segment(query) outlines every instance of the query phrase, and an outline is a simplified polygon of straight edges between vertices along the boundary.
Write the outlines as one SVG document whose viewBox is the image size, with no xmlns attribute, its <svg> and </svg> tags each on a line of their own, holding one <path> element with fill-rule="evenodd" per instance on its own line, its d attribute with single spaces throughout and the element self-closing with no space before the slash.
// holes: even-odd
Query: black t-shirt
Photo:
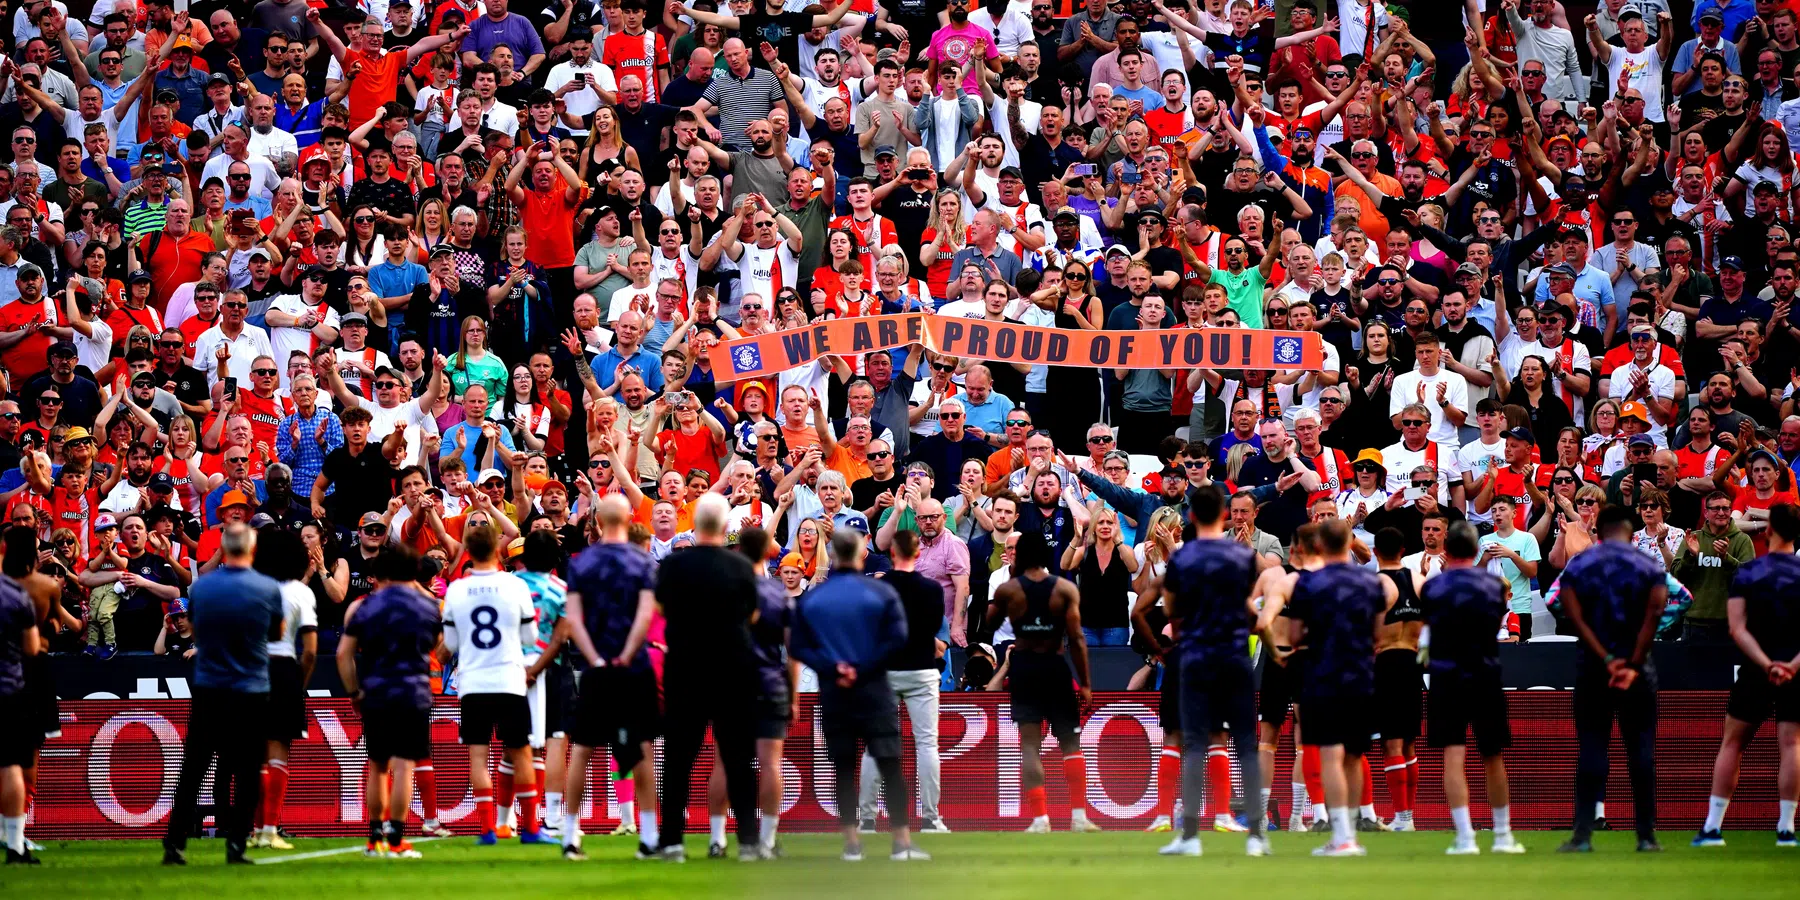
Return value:
<svg viewBox="0 0 1800 900">
<path fill-rule="evenodd" d="M 1184 268 L 1184 260 L 1179 252 L 1171 247 L 1154 247 L 1146 254 L 1145 261 L 1150 265 L 1152 273 L 1156 275 L 1171 273 L 1180 274 Z"/>
<path fill-rule="evenodd" d="M 944 620 L 944 591 L 937 582 L 911 571 L 888 571 L 880 577 L 898 593 L 907 618 L 908 636 L 904 646 L 888 660 L 889 668 L 895 670 L 923 670 L 936 668 L 935 640 Z"/>
<path fill-rule="evenodd" d="M 346 446 L 338 448 L 326 456 L 321 472 L 336 488 L 324 501 L 333 522 L 348 527 L 357 523 L 363 513 L 384 510 L 388 499 L 392 497 L 395 470 L 372 441 L 358 455 L 352 455 Z"/>
<path fill-rule="evenodd" d="M 758 67 L 769 68 L 759 49 L 764 42 L 774 45 L 778 52 L 778 58 L 795 70 L 799 68 L 798 37 L 812 27 L 813 15 L 799 12 L 783 12 L 772 16 L 761 11 L 737 17 L 740 24 L 739 35 L 751 51 L 752 64 Z M 935 19 L 931 30 L 936 31 Z"/>
<path fill-rule="evenodd" d="M 918 257 L 923 242 L 922 233 L 929 220 L 933 193 L 914 190 L 910 185 L 903 183 L 887 195 L 878 212 L 894 223 L 897 239 L 905 254 L 914 277 L 924 278 L 926 269 Z"/>
<path fill-rule="evenodd" d="M 169 391 L 181 402 L 193 405 L 197 405 L 209 398 L 209 391 L 206 375 L 197 369 L 182 362 L 173 373 L 169 373 L 160 368 L 155 373 L 164 379 L 161 387 Z"/>
<path fill-rule="evenodd" d="M 1375 146 L 1377 154 L 1377 168 L 1379 172 L 1392 176 L 1396 174 L 1396 166 L 1391 147 L 1386 141 L 1369 138 L 1363 139 L 1351 139 L 1347 138 L 1334 143 L 1330 146 L 1346 159 L 1350 159 L 1352 154 L 1352 147 L 1356 140 L 1370 140 Z"/>
<path fill-rule="evenodd" d="M 414 209 L 413 193 L 407 183 L 391 175 L 385 182 L 377 182 L 366 178 L 358 180 L 351 189 L 347 213 L 352 211 L 354 207 L 366 203 L 385 213 L 398 216 L 412 213 Z"/>
<path fill-rule="evenodd" d="M 172 585 L 179 584 L 174 568 L 165 557 L 147 552 L 127 560 L 126 570 L 139 577 L 160 585 Z M 138 610 L 153 606 L 160 607 L 161 599 L 143 587 L 123 593 L 121 609 Z"/>
<path fill-rule="evenodd" d="M 866 510 L 874 506 L 878 495 L 891 490 L 896 490 L 904 484 L 904 476 L 896 466 L 894 475 L 886 480 L 878 479 L 872 476 L 858 480 L 851 485 L 852 495 L 851 507 L 859 511 Z"/>
<path fill-rule="evenodd" d="M 672 686 L 686 681 L 692 691 L 695 680 L 702 682 L 717 698 L 756 683 L 747 676 L 755 666 L 748 618 L 758 605 L 755 574 L 744 556 L 721 547 L 697 546 L 672 553 L 659 568 L 655 595 L 666 616 L 666 683 Z"/>
</svg>

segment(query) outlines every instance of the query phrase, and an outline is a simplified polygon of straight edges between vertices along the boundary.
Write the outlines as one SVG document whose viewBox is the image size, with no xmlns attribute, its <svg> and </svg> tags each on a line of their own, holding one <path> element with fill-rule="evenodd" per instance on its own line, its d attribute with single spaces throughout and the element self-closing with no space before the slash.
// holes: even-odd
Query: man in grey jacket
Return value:
<svg viewBox="0 0 1800 900">
<path fill-rule="evenodd" d="M 979 100 L 962 92 L 962 74 L 955 64 L 943 64 L 938 67 L 938 94 L 924 96 L 914 109 L 912 125 L 931 158 L 932 167 L 940 171 L 945 170 L 972 138 L 973 127 L 981 115 Z"/>
</svg>

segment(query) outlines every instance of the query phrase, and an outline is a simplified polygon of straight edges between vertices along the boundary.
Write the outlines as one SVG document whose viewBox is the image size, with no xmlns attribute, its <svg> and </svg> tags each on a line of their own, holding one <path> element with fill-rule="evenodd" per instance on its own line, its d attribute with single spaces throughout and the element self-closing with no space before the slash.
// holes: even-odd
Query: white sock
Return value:
<svg viewBox="0 0 1800 900">
<path fill-rule="evenodd" d="M 762 845 L 769 846 L 773 844 L 776 838 L 780 821 L 780 815 L 772 815 L 765 812 L 761 817 L 760 824 L 760 838 Z"/>
<path fill-rule="evenodd" d="M 549 822 L 555 822 L 561 820 L 562 793 L 546 791 L 543 796 L 543 803 L 542 820 Z"/>
<path fill-rule="evenodd" d="M 579 846 L 581 834 L 579 826 L 580 815 L 578 810 L 565 810 L 562 815 L 563 821 L 563 831 L 562 840 L 563 846 Z"/>
<path fill-rule="evenodd" d="M 651 847 L 657 846 L 659 838 L 659 829 L 657 819 L 657 813 L 653 811 L 644 811 L 637 814 L 638 826 L 640 841 Z"/>
<path fill-rule="evenodd" d="M 1291 806 L 1293 811 L 1302 812 L 1308 807 L 1309 802 L 1304 783 L 1295 782 L 1290 785 L 1291 789 Z"/>
<path fill-rule="evenodd" d="M 1332 827 L 1333 843 L 1341 845 L 1354 841 L 1354 822 L 1352 818 L 1351 810 L 1347 807 L 1335 807 L 1329 809 L 1329 815 Z"/>
<path fill-rule="evenodd" d="M 635 820 L 635 801 L 625 801 L 619 804 L 620 808 L 620 820 L 624 822 Z"/>
<path fill-rule="evenodd" d="M 1715 831 L 1721 829 L 1724 817 L 1730 802 L 1730 797 L 1709 796 L 1708 805 L 1708 812 L 1702 831 Z"/>
<path fill-rule="evenodd" d="M 1261 801 L 1262 814 L 1266 816 L 1269 808 L 1269 804 L 1271 796 L 1271 789 L 1267 788 L 1262 788 L 1259 793 Z"/>
<path fill-rule="evenodd" d="M 25 853 L 24 832 L 25 816 L 7 817 L 0 817 L 0 829 L 3 833 L 6 847 L 16 853 Z"/>
<path fill-rule="evenodd" d="M 726 843 L 726 827 L 727 817 L 723 815 L 710 815 L 709 819 L 711 844 L 722 845 Z"/>
<path fill-rule="evenodd" d="M 1368 819 L 1372 819 L 1376 818 L 1376 811 L 1373 804 L 1362 804 L 1359 808 L 1359 814 L 1361 818 Z"/>
<path fill-rule="evenodd" d="M 1606 814 L 1605 805 L 1604 801 L 1597 801 L 1595 805 L 1595 818 L 1604 818 Z"/>
<path fill-rule="evenodd" d="M 1324 803 L 1314 803 L 1312 806 L 1312 822 L 1329 821 L 1329 812 Z"/>
<path fill-rule="evenodd" d="M 1510 834 L 1510 810 L 1509 806 L 1492 807 L 1493 829 L 1496 837 Z"/>
<path fill-rule="evenodd" d="M 1779 805 L 1778 831 L 1790 833 L 1795 830 L 1796 807 L 1800 805 L 1800 801 L 1786 800 L 1780 800 Z"/>
<path fill-rule="evenodd" d="M 439 819 L 428 819 L 423 821 L 422 826 L 424 830 L 428 831 L 436 829 L 440 824 Z"/>
<path fill-rule="evenodd" d="M 1472 841 L 1475 837 L 1475 832 L 1469 808 L 1465 806 L 1451 808 L 1451 815 L 1459 842 Z"/>
<path fill-rule="evenodd" d="M 508 828 L 514 828 L 516 821 L 516 807 L 511 805 L 499 810 L 499 825 Z"/>
</svg>

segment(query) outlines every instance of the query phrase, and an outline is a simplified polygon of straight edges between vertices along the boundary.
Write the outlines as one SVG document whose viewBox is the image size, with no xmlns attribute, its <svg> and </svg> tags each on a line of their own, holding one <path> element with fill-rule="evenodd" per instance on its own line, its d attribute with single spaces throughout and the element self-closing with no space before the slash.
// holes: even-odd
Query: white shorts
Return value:
<svg viewBox="0 0 1800 900">
<path fill-rule="evenodd" d="M 526 697 L 530 713 L 530 721 L 529 744 L 534 749 L 541 749 L 545 748 L 546 728 L 546 672 L 527 687 Z"/>
</svg>

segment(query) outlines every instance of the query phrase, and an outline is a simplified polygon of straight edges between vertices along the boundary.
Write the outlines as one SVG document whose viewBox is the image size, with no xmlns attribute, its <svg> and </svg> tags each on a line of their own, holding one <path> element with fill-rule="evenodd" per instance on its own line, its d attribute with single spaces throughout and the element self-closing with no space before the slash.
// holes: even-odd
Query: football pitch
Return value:
<svg viewBox="0 0 1800 900">
<path fill-rule="evenodd" d="M 1492 835 L 1480 835 L 1481 857 L 1445 857 L 1449 832 L 1363 835 L 1370 856 L 1358 859 L 1316 859 L 1309 852 L 1324 835 L 1275 833 L 1273 858 L 1246 859 L 1243 836 L 1203 832 L 1204 857 L 1163 859 L 1154 852 L 1169 836 L 1127 833 L 1038 835 L 979 833 L 920 836 L 916 842 L 935 857 L 930 862 L 890 863 L 887 834 L 865 836 L 866 862 L 839 862 L 840 839 L 832 835 L 784 835 L 784 859 L 750 864 L 706 857 L 705 835 L 689 836 L 686 865 L 634 861 L 635 838 L 592 835 L 583 840 L 589 862 L 564 863 L 553 846 L 476 847 L 471 837 L 417 843 L 423 860 L 365 860 L 359 840 L 297 839 L 295 851 L 251 851 L 259 865 L 227 868 L 220 840 L 193 841 L 187 868 L 163 868 L 155 841 L 60 842 L 46 846 L 41 867 L 0 869 L 0 890 L 18 896 L 67 898 L 97 896 L 281 897 L 394 896 L 437 898 L 580 895 L 631 898 L 759 898 L 1064 897 L 1100 900 L 1165 893 L 1251 896 L 1290 888 L 1337 897 L 1442 897 L 1446 889 L 1484 898 L 1790 896 L 1800 875 L 1800 849 L 1777 849 L 1771 832 L 1728 832 L 1728 847 L 1702 850 L 1687 847 L 1689 832 L 1664 831 L 1662 855 L 1637 854 L 1630 832 L 1597 833 L 1593 855 L 1554 854 L 1563 832 L 1520 832 L 1526 856 L 1493 856 L 1485 852 Z"/>
</svg>

